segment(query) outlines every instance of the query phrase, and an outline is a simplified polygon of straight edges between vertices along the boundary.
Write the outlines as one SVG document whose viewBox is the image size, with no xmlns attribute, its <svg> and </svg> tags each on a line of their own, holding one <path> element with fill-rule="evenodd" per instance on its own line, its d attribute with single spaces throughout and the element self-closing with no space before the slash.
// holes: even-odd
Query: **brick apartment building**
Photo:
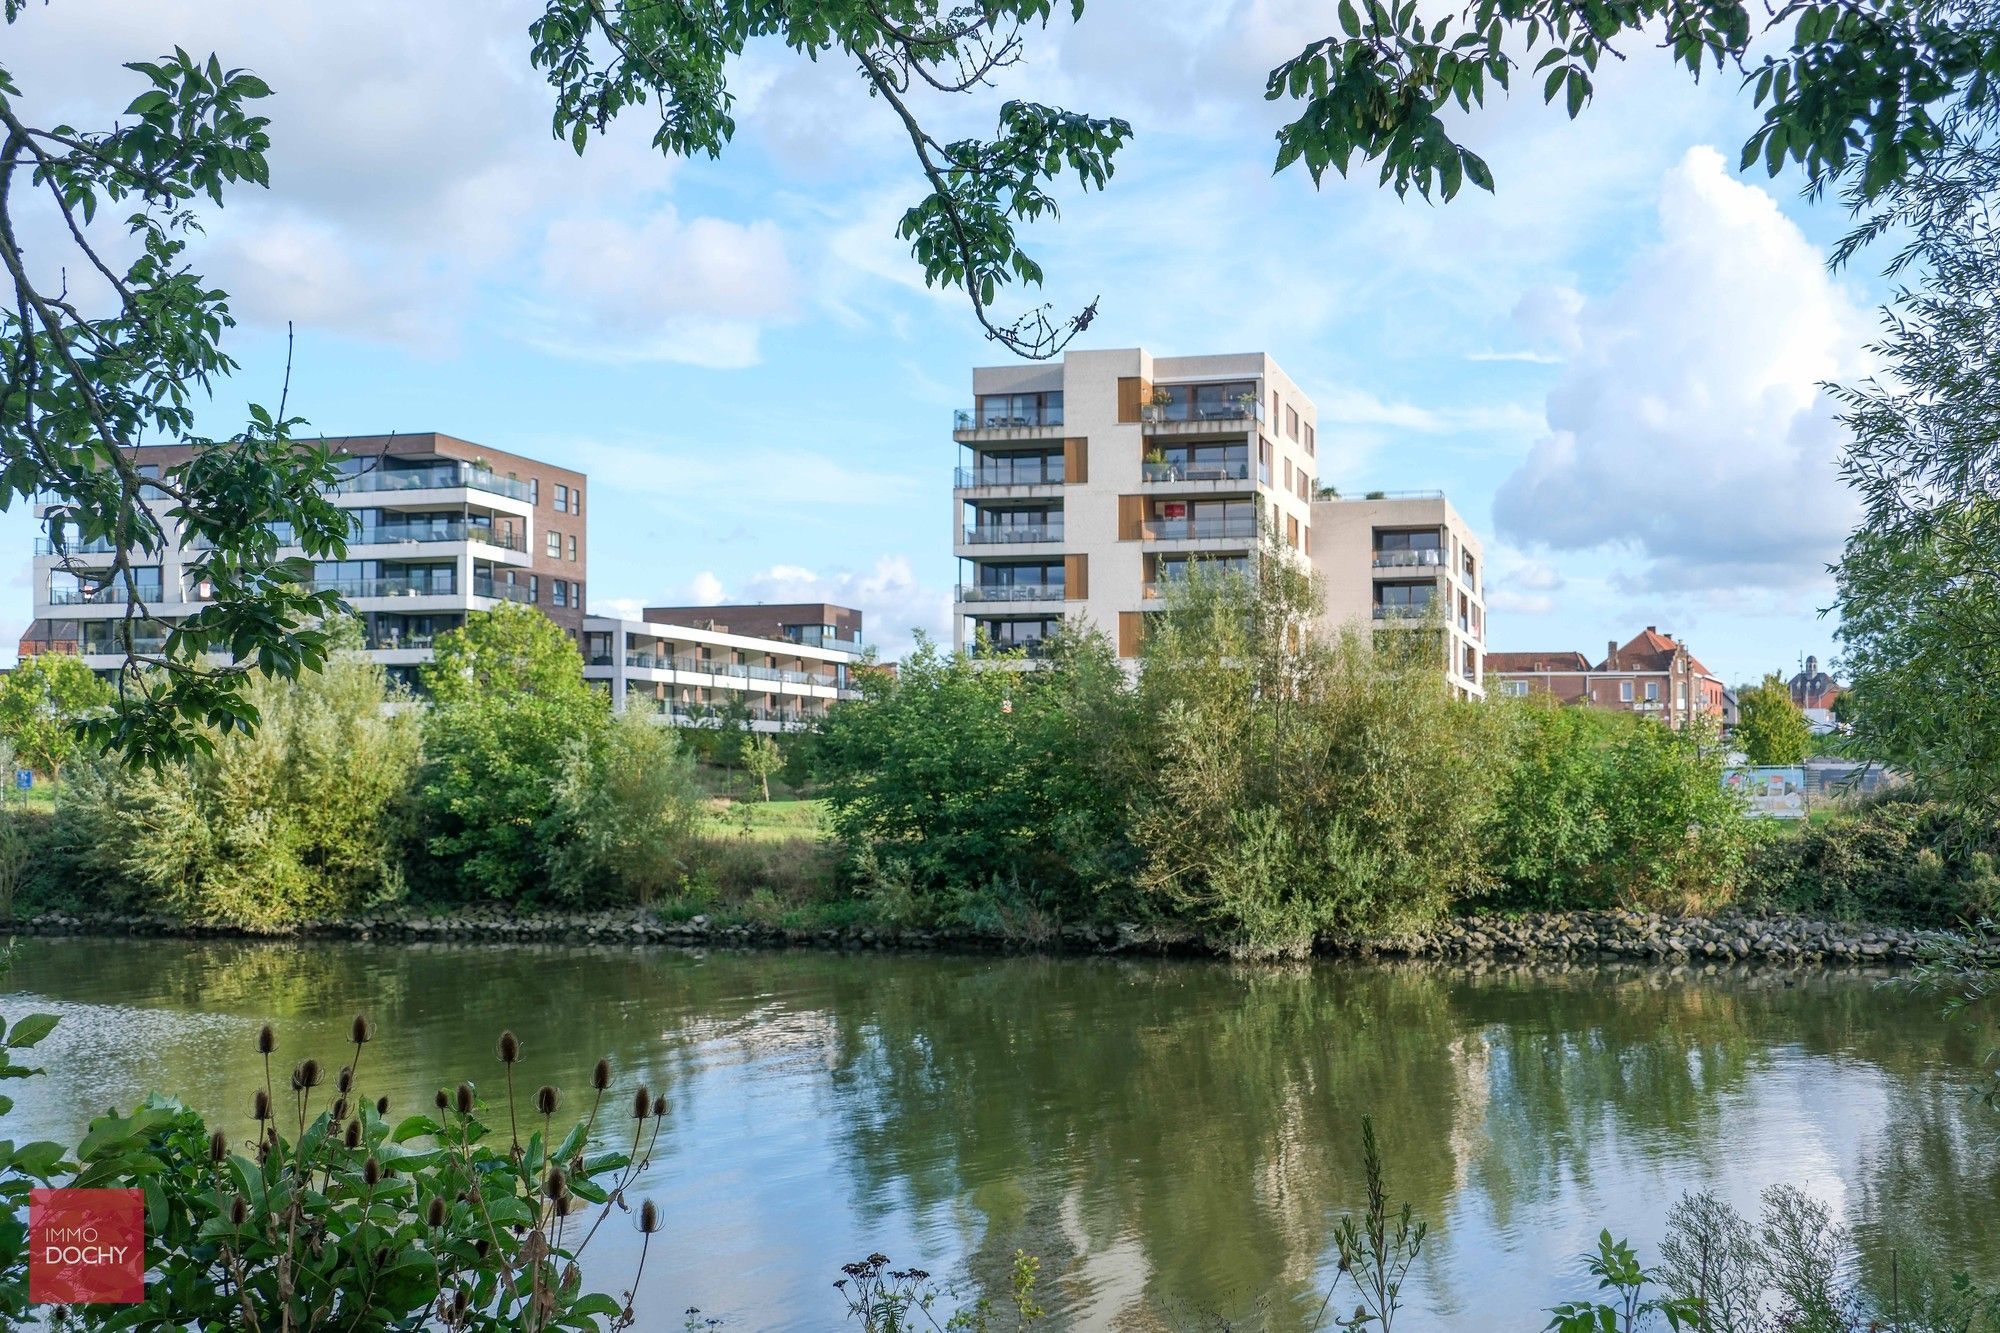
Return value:
<svg viewBox="0 0 2000 1333">
<path fill-rule="evenodd" d="M 1605 659 L 1593 665 L 1580 651 L 1487 652 L 1485 661 L 1489 692 L 1517 696 L 1545 691 L 1564 703 L 1654 716 L 1677 728 L 1699 715 L 1723 719 L 1725 685 L 1678 640 L 1650 626 L 1623 645 L 1608 641 Z"/>
<path fill-rule="evenodd" d="M 362 622 L 366 650 L 394 676 L 407 682 L 430 656 L 434 636 L 463 624 L 467 613 L 509 601 L 536 606 L 573 637 L 582 634 L 588 557 L 584 474 L 437 432 L 328 438 L 344 476 L 332 489 L 333 501 L 353 516 L 346 559 L 316 564 L 314 586 L 335 588 Z M 202 572 L 205 550 L 186 542 L 163 494 L 149 503 L 167 540 L 157 559 L 131 569 L 131 589 L 109 577 L 112 547 L 103 541 L 59 540 L 55 531 L 38 538 L 34 563 L 34 620 L 19 642 L 23 657 L 42 651 L 76 651 L 89 666 L 109 670 L 123 663 L 128 591 L 136 593 L 146 616 L 129 627 L 140 651 L 156 650 L 173 624 L 199 610 L 212 595 Z M 142 476 L 157 476 L 192 457 L 189 445 L 138 446 L 126 451 Z M 37 518 L 48 519 L 48 505 L 37 504 Z"/>
</svg>

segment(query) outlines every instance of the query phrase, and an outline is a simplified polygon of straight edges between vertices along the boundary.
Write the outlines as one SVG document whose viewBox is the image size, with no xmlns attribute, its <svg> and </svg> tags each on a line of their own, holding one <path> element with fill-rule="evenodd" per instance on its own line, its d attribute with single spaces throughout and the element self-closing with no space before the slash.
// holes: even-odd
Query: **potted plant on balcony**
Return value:
<svg viewBox="0 0 2000 1333">
<path fill-rule="evenodd" d="M 1240 415 L 1247 417 L 1254 416 L 1259 398 L 1257 393 L 1250 391 L 1245 391 L 1234 396 L 1233 401 L 1240 410 Z"/>
<path fill-rule="evenodd" d="M 1165 420 L 1165 408 L 1173 402 L 1173 396 L 1171 390 L 1163 386 L 1157 386 L 1151 389 L 1142 407 L 1142 418 L 1149 422 L 1160 422 Z"/>
<path fill-rule="evenodd" d="M 1156 447 L 1148 450 L 1144 455 L 1145 471 L 1145 479 L 1151 481 L 1172 481 L 1179 480 L 1178 469 L 1169 466 L 1163 451 Z"/>
</svg>

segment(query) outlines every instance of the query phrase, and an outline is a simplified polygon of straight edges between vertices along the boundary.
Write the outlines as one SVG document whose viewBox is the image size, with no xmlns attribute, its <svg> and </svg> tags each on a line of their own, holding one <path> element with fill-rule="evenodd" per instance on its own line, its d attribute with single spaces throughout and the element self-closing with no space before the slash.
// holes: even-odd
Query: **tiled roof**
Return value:
<svg viewBox="0 0 2000 1333">
<path fill-rule="evenodd" d="M 1569 672 L 1590 670 L 1590 664 L 1583 654 L 1576 652 L 1550 651 L 1527 652 L 1488 652 L 1485 657 L 1485 669 L 1488 674 Z"/>
<path fill-rule="evenodd" d="M 1655 627 L 1649 626 L 1621 647 L 1600 666 L 1599 670 L 1654 672 L 1668 671 L 1676 653 L 1684 650 L 1684 645 L 1670 636 L 1660 633 Z M 1712 672 L 1690 653 L 1689 660 L 1693 672 L 1712 677 Z"/>
</svg>

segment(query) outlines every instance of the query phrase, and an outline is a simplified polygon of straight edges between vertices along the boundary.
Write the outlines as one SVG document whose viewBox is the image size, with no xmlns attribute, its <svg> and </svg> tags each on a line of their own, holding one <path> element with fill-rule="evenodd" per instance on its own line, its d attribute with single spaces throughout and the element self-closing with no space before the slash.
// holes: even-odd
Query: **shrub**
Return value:
<svg viewBox="0 0 2000 1333">
<path fill-rule="evenodd" d="M 566 905 L 593 905 L 608 901 L 649 903 L 678 883 L 688 866 L 689 849 L 700 811 L 700 799 L 692 773 L 692 763 L 673 730 L 633 711 L 600 730 L 573 738 L 564 753 L 554 778 L 548 825 L 537 834 L 545 850 L 550 895 Z"/>
<path fill-rule="evenodd" d="M 1503 902 L 1552 910 L 1619 905 L 1657 910 L 1712 908 L 1732 900 L 1744 880 L 1747 860 L 1761 833 L 1722 785 L 1723 751 L 1711 728 L 1699 725 L 1673 730 L 1651 719 L 1556 704 L 1534 697 L 1501 703 L 1507 747 L 1489 846 Z"/>
<path fill-rule="evenodd" d="M 247 700 L 264 718 L 257 732 L 211 735 L 207 754 L 156 770 L 127 768 L 106 757 L 75 764 L 60 799 L 55 838 L 76 874 L 100 888 L 107 902 L 255 929 L 282 929 L 304 920 L 351 913 L 401 894 L 401 819 L 417 757 L 418 733 L 409 719 L 385 712 L 388 696 L 381 669 L 356 653 L 336 653 L 323 670 L 287 682 L 259 676 L 248 685 Z"/>
<path fill-rule="evenodd" d="M 923 919 L 987 925 L 997 913 L 1028 909 L 1058 917 L 1092 916 L 1102 910 L 1101 897 L 1127 882 L 1132 855 L 1124 826 L 1133 717 L 1121 670 L 1101 633 L 1062 635 L 1043 669 L 1024 671 L 945 653 L 926 640 L 902 662 L 896 676 L 871 671 L 860 676 L 861 698 L 831 710 L 813 744 L 811 764 L 829 805 L 829 821 L 864 892 L 880 888 L 883 868 L 912 887 L 911 911 Z"/>
<path fill-rule="evenodd" d="M 1943 802 L 1906 789 L 1886 793 L 1780 832 L 1756 852 L 1748 873 L 1757 903 L 1800 913 L 1926 926 L 1953 927 L 2000 914 L 2000 827 Z"/>
<path fill-rule="evenodd" d="M 1366 638 L 1349 630 L 1330 640 L 1318 631 L 1320 596 L 1309 575 L 1281 552 L 1270 549 L 1250 576 L 1197 570 L 1170 590 L 1167 609 L 1148 641 L 1139 691 L 1141 712 L 1160 749 L 1137 801 L 1133 838 L 1145 857 L 1138 879 L 1143 890 L 1212 931 L 1240 955 L 1302 955 L 1321 934 L 1383 931 L 1435 918 L 1484 880 L 1480 841 L 1491 791 L 1484 775 L 1491 740 L 1487 713 L 1450 696 L 1433 627 L 1397 628 Z"/>
</svg>

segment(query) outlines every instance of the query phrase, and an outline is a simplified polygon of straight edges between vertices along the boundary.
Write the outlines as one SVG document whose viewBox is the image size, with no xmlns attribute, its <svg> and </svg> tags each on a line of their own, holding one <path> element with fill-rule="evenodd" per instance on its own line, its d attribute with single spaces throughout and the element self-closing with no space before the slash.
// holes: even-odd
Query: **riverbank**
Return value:
<svg viewBox="0 0 2000 1333">
<path fill-rule="evenodd" d="M 955 950 L 1216 956 L 1225 952 L 1218 943 L 1177 927 L 1127 923 L 1065 926 L 1033 934 L 869 924 L 799 926 L 697 916 L 671 921 L 644 909 L 567 914 L 481 907 L 431 914 L 402 910 L 305 925 L 274 935 L 156 915 L 47 913 L 16 921 L 11 928 L 17 934 L 213 938 L 313 938 L 395 942 L 612 943 L 758 948 L 810 948 L 852 950 Z M 1790 916 L 1729 913 L 1697 917 L 1618 911 L 1579 912 L 1458 917 L 1419 931 L 1384 937 L 1321 942 L 1319 955 L 1456 960 L 1528 958 L 1705 964 L 1757 962 L 1875 964 L 1914 962 L 1941 932 Z"/>
</svg>

